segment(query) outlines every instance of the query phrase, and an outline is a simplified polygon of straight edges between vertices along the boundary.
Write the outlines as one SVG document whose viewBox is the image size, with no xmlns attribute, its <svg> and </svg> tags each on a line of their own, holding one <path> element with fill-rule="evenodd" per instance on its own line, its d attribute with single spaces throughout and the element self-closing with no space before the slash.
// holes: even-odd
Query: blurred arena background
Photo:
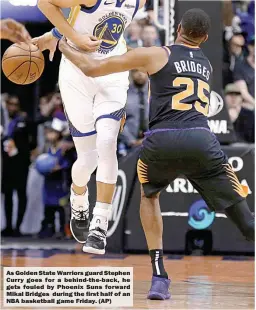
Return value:
<svg viewBox="0 0 256 310">
<path fill-rule="evenodd" d="M 27 263 L 21 261 L 21 265 L 46 265 L 41 261 L 33 262 L 33 258 L 46 258 L 61 254 L 67 257 L 56 262 L 51 261 L 48 266 L 56 265 L 77 266 L 89 263 L 84 261 L 81 254 L 75 263 L 73 255 L 82 251 L 71 237 L 69 229 L 69 204 L 70 170 L 76 156 L 63 110 L 62 101 L 58 86 L 58 67 L 61 55 L 56 51 L 53 61 L 48 61 L 48 52 L 44 52 L 46 64 L 42 77 L 34 84 L 23 86 L 12 84 L 2 75 L 1 102 L 2 185 L 1 221 L 3 262 L 5 266 L 18 265 L 18 257 L 24 257 Z M 225 105 L 221 113 L 209 119 L 209 125 L 218 138 L 228 156 L 239 178 L 249 189 L 248 204 L 254 211 L 255 179 L 254 173 L 255 83 L 254 67 L 247 62 L 248 57 L 254 57 L 255 28 L 255 1 L 202 1 L 148 0 L 144 9 L 140 10 L 135 19 L 126 31 L 125 37 L 128 45 L 132 47 L 172 44 L 175 37 L 176 28 L 184 12 L 189 8 L 198 7 L 204 9 L 211 17 L 212 25 L 208 42 L 203 45 L 203 50 L 210 60 L 214 71 L 213 89 L 224 98 Z M 205 203 L 186 179 L 178 178 L 161 195 L 162 214 L 164 218 L 164 250 L 170 260 L 183 259 L 184 255 L 225 255 L 226 259 L 241 260 L 249 264 L 241 267 L 246 273 L 244 290 L 252 294 L 253 272 L 253 264 L 246 261 L 253 260 L 254 244 L 247 243 L 233 225 L 223 214 L 210 212 Z M 118 144 L 119 172 L 108 236 L 107 256 L 109 266 L 116 259 L 122 260 L 130 254 L 142 254 L 147 252 L 146 242 L 139 218 L 139 184 L 136 173 L 136 162 L 144 131 L 147 129 L 148 98 L 147 75 L 138 71 L 131 71 L 130 76 L 130 85 L 127 104 L 127 120 L 124 132 L 120 135 Z M 25 24 L 32 37 L 38 36 L 53 28 L 36 7 L 36 0 L 1 0 L 1 18 L 11 17 Z M 39 155 L 47 152 L 52 145 L 52 134 L 62 152 L 66 168 L 45 177 L 39 174 L 35 168 L 34 162 Z M 18 113 L 23 123 L 23 128 L 11 128 L 10 123 L 13 113 Z M 89 187 L 91 207 L 95 204 L 95 181 L 93 175 Z M 250 309 L 253 304 L 252 298 L 239 308 Z M 11 43 L 2 41 L 1 55 Z M 124 266 L 133 265 L 132 259 L 119 264 Z M 142 264 L 149 264 L 150 260 L 142 255 Z M 194 271 L 192 277 L 201 273 L 194 267 Z M 237 269 L 236 265 L 229 265 L 228 270 Z M 11 129 L 13 136 L 11 144 L 9 137 Z M 215 271 L 215 267 L 209 263 L 209 268 Z M 97 264 L 101 264 L 97 256 Z M 198 263 L 207 264 L 203 260 Z"/>
</svg>

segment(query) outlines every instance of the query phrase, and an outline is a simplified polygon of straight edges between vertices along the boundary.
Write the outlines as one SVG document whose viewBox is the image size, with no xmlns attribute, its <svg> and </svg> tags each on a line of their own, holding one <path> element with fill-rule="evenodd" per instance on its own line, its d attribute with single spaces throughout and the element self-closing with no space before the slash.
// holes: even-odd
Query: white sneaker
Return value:
<svg viewBox="0 0 256 310">
<path fill-rule="evenodd" d="M 85 243 L 86 240 L 88 235 L 90 222 L 89 217 L 89 200 L 88 187 L 86 193 L 83 195 L 76 195 L 71 186 L 71 193 L 70 198 L 71 210 L 70 229 L 73 236 L 79 243 Z"/>
</svg>

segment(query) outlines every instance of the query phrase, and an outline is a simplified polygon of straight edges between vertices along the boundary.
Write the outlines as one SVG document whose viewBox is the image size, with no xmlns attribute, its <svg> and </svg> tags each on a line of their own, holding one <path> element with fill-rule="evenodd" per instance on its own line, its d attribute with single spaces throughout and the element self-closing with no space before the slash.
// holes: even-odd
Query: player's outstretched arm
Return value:
<svg viewBox="0 0 256 310">
<path fill-rule="evenodd" d="M 5 19 L 1 20 L 0 27 L 0 38 L 3 39 L 7 39 L 15 43 L 21 42 L 25 42 L 29 43 L 31 39 L 31 38 L 28 32 L 24 26 L 20 23 L 15 21 L 16 20 L 11 19 L 7 18 L 9 19 Z"/>
<path fill-rule="evenodd" d="M 90 0 L 38 0 L 38 7 L 42 12 L 49 20 L 59 31 L 62 34 L 74 43 L 78 47 L 87 51 L 92 52 L 96 50 L 99 46 L 100 42 L 95 37 L 86 35 L 82 35 L 76 32 L 73 28 L 68 22 L 62 13 L 61 8 L 68 8 L 77 6 L 81 4 L 85 4 L 90 3 Z"/>
<path fill-rule="evenodd" d="M 168 60 L 168 56 L 166 52 L 163 48 L 155 47 L 143 48 L 137 48 L 130 51 L 124 54 L 119 56 L 115 56 L 107 58 L 101 60 L 95 59 L 71 47 L 66 43 L 65 39 L 62 39 L 59 44 L 59 48 L 62 53 L 82 71 L 85 75 L 93 77 L 108 75 L 108 74 L 121 72 L 128 71 L 134 69 L 142 69 L 150 74 L 152 74 L 158 71 L 166 64 Z"/>
</svg>

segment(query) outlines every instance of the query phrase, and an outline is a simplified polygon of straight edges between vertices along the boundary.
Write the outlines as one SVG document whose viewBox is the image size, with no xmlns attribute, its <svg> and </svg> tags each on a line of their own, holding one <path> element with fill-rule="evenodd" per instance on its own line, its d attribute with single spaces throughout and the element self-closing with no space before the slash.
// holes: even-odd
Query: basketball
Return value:
<svg viewBox="0 0 256 310">
<path fill-rule="evenodd" d="M 36 81 L 41 75 L 44 69 L 44 63 L 45 65 L 44 57 L 42 53 L 37 46 L 31 44 L 21 43 L 17 44 L 17 43 L 10 46 L 5 52 L 2 59 L 2 69 L 6 77 L 15 84 L 19 84 L 23 85 L 30 84 Z"/>
</svg>

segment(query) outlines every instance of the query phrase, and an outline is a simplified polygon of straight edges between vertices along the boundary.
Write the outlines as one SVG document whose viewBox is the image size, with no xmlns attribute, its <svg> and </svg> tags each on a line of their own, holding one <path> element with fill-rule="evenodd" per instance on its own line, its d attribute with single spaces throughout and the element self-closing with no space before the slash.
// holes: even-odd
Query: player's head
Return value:
<svg viewBox="0 0 256 310">
<path fill-rule="evenodd" d="M 210 23 L 210 18 L 207 13 L 203 11 L 204 10 L 198 8 L 194 8 L 189 10 L 185 12 L 179 25 L 177 31 L 179 36 L 181 36 L 189 42 L 193 43 L 194 44 L 200 44 L 204 42 L 208 39 L 208 30 L 209 32 L 211 21 Z"/>
</svg>

